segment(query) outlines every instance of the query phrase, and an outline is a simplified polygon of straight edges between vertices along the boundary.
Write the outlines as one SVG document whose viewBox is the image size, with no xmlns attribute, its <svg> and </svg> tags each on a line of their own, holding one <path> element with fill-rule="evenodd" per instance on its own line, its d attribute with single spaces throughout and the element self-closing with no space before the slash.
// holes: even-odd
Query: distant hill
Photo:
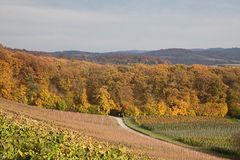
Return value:
<svg viewBox="0 0 240 160">
<path fill-rule="evenodd" d="M 47 55 L 52 56 L 63 58 L 71 59 L 75 59 L 93 62 L 103 64 L 134 64 L 138 63 L 149 64 L 160 64 L 167 63 L 160 58 L 160 57 L 152 55 L 146 55 L 147 51 L 141 51 L 133 50 L 131 51 L 120 51 L 112 52 L 98 53 L 94 52 L 74 51 L 69 51 L 49 52 L 31 52 L 37 55 L 40 54 L 40 55 L 43 54 Z"/>
<path fill-rule="evenodd" d="M 160 57 L 161 59 L 166 60 L 174 64 L 204 64 L 208 65 L 225 64 L 240 64 L 240 48 L 233 48 L 225 49 L 217 48 L 215 49 L 192 49 L 194 50 L 186 49 L 166 49 L 162 50 L 152 51 L 145 53 L 145 55 L 154 56 Z"/>
<path fill-rule="evenodd" d="M 77 59 L 89 61 L 98 63 L 103 64 L 130 64 L 134 63 L 155 64 L 169 63 L 172 64 L 198 64 L 213 65 L 236 64 L 240 64 L 240 48 L 225 48 L 227 49 L 222 48 L 202 49 L 183 49 L 174 48 L 170 49 L 165 49 L 150 51 L 137 51 L 139 50 L 123 51 L 108 52 L 100 53 L 93 52 L 75 51 L 64 51 L 44 53 L 52 56 L 65 58 L 72 59 Z"/>
<path fill-rule="evenodd" d="M 128 50 L 124 51 L 102 52 L 90 52 L 73 50 L 65 51 L 47 52 L 31 51 L 15 49 L 8 48 L 9 50 L 16 51 L 22 51 L 30 53 L 36 55 L 44 55 L 70 59 L 82 60 L 102 64 L 134 64 L 138 63 L 154 65 L 152 64 L 185 64 L 189 65 L 193 64 L 214 65 L 240 65 L 240 48 L 217 48 L 203 49 L 199 48 L 191 49 L 185 49 L 177 48 L 163 49 L 150 51 L 144 50 Z"/>
</svg>

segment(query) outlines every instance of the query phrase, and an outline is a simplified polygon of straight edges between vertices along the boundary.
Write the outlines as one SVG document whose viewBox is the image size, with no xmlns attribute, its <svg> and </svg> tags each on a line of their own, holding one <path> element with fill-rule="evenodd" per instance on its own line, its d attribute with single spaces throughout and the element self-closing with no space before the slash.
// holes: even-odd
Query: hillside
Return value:
<svg viewBox="0 0 240 160">
<path fill-rule="evenodd" d="M 139 153 L 149 156 L 152 159 L 160 159 L 183 160 L 187 159 L 198 160 L 216 160 L 225 159 L 219 157 L 196 151 L 169 143 L 131 132 L 120 126 L 114 118 L 107 116 L 93 115 L 69 112 L 64 112 L 55 110 L 51 110 L 29 106 L 6 100 L 0 98 L 0 123 L 2 112 L 6 115 L 12 115 L 11 123 L 14 122 L 23 127 L 27 124 L 29 125 L 34 124 L 31 128 L 36 129 L 41 125 L 40 133 L 41 137 L 46 136 L 46 132 L 52 132 L 52 135 L 48 135 L 48 140 L 52 140 L 51 145 L 54 143 L 56 147 L 65 145 L 65 153 L 70 148 L 73 154 L 69 154 L 69 156 L 74 156 L 74 155 L 92 158 L 100 159 L 99 156 L 103 156 L 108 157 L 105 159 L 140 159 Z M 65 138 L 62 143 L 54 141 L 54 134 L 56 138 L 60 138 L 63 133 Z M 28 136 L 32 139 L 25 139 L 25 146 L 27 146 L 28 142 L 32 140 L 36 145 L 37 138 Z M 53 146 L 52 152 L 50 153 L 61 152 L 61 150 L 56 149 L 56 151 Z M 53 128 L 59 128 L 66 132 L 60 132 Z M 73 131 L 76 132 L 69 137 L 69 131 Z M 44 131 L 45 126 L 50 126 L 47 124 L 52 124 L 48 129 Z M 122 147 L 123 145 L 129 147 L 127 148 Z M 32 119 L 37 119 L 38 121 L 34 120 L 34 123 Z M 107 143 L 115 144 L 116 145 L 111 145 Z M 16 148 L 21 146 L 13 146 Z M 43 149 L 40 153 L 44 153 Z M 85 145 L 86 150 L 83 149 Z M 117 145 L 116 144 L 121 144 L 121 146 Z M 94 138 L 89 138 L 89 136 Z M 47 144 L 46 142 L 42 144 Z M 55 134 L 59 134 L 59 136 Z"/>
<path fill-rule="evenodd" d="M 0 96 L 4 98 L 27 104 L 39 106 L 45 108 L 79 112 L 95 113 L 108 115 L 109 114 L 123 113 L 127 115 L 175 115 L 206 116 L 223 117 L 225 116 L 240 117 L 240 86 L 239 80 L 240 67 L 214 67 L 199 65 L 185 66 L 187 65 L 167 65 L 163 64 L 157 65 L 146 65 L 142 64 L 128 65 L 103 65 L 84 61 L 55 58 L 48 56 L 34 55 L 30 52 L 22 51 L 1 47 L 0 50 Z"/>
<path fill-rule="evenodd" d="M 169 49 L 163 50 L 151 51 L 147 53 L 144 53 L 144 55 L 148 55 L 155 56 L 159 57 L 164 60 L 167 60 L 173 64 L 202 64 L 209 65 L 228 64 L 240 64 L 240 49 L 238 48 L 232 48 L 228 49 L 200 49 L 196 50 L 178 49 Z"/>
<path fill-rule="evenodd" d="M 45 55 L 57 57 L 62 58 L 72 59 L 76 59 L 81 60 L 88 61 L 101 64 L 124 64 L 124 65 L 141 63 L 144 64 L 152 64 L 150 65 L 157 64 L 163 64 L 168 62 L 162 60 L 161 58 L 157 56 L 145 55 L 140 55 L 146 52 L 136 51 L 113 52 L 101 53 L 95 53 L 79 51 L 63 51 L 61 52 L 53 52 L 49 53 L 43 52 L 31 52 L 34 53 L 36 55 Z"/>
<path fill-rule="evenodd" d="M 72 159 L 120 159 L 120 157 L 123 159 L 150 159 L 146 156 L 141 156 L 140 154 L 131 152 L 130 149 L 123 146 L 110 144 L 93 138 L 85 135 L 81 132 L 78 132 L 58 126 L 51 122 L 46 123 L 46 121 L 38 120 L 32 118 L 27 115 L 23 115 L 19 113 L 14 112 L 14 113 L 4 110 L 1 105 L 0 110 L 0 159 L 59 159 L 63 160 Z M 7 106 L 11 105 L 10 101 Z"/>
<path fill-rule="evenodd" d="M 41 54 L 46 54 L 52 56 L 72 59 L 76 59 L 89 61 L 102 64 L 132 64 L 136 63 L 151 64 L 160 64 L 164 63 L 177 64 L 198 64 L 211 65 L 234 64 L 240 64 L 240 48 L 229 48 L 225 49 L 219 48 L 213 49 L 166 49 L 151 51 L 121 51 L 101 53 L 96 53 L 77 51 L 65 51 L 59 52 L 43 53 Z"/>
</svg>

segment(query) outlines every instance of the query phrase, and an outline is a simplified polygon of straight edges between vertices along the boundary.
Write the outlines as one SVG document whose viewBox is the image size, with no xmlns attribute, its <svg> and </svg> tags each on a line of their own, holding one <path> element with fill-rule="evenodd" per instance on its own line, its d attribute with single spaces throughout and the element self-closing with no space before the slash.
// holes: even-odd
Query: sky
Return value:
<svg viewBox="0 0 240 160">
<path fill-rule="evenodd" d="M 0 43 L 13 48 L 44 51 L 75 50 L 91 51 L 100 52 L 122 50 L 154 50 L 166 48 L 220 48 L 240 47 L 240 0 L 0 0 Z"/>
</svg>

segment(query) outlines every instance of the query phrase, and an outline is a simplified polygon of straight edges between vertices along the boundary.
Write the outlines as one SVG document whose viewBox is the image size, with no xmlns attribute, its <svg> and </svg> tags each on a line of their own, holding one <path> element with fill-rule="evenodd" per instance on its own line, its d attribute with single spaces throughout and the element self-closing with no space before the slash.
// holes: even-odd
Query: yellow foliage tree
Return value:
<svg viewBox="0 0 240 160">
<path fill-rule="evenodd" d="M 14 85 L 13 83 L 12 72 L 10 65 L 8 63 L 1 61 L 0 62 L 0 96 L 7 99 L 12 99 L 12 89 Z"/>
<path fill-rule="evenodd" d="M 171 98 L 173 99 L 169 100 L 168 105 L 169 105 L 169 109 L 168 111 L 170 115 L 175 115 L 173 116 L 180 115 L 188 115 L 188 111 L 189 105 L 188 103 L 182 100 L 179 100 L 175 98 Z"/>
<path fill-rule="evenodd" d="M 42 89 L 39 94 L 37 100 L 35 102 L 36 105 L 41 107 L 50 108 L 55 108 L 56 96 L 51 93 L 46 89 Z"/>
<path fill-rule="evenodd" d="M 155 115 L 159 113 L 157 113 L 158 107 L 158 106 L 156 102 L 152 97 L 148 96 L 147 101 L 141 108 L 143 114 L 148 115 Z"/>
<path fill-rule="evenodd" d="M 86 90 L 85 87 L 82 91 L 82 93 L 80 95 L 79 99 L 80 103 L 79 101 L 80 105 L 78 110 L 81 112 L 87 112 L 90 106 L 89 102 L 88 101 L 87 92 L 86 94 Z"/>
<path fill-rule="evenodd" d="M 149 97 L 147 103 L 141 107 L 142 109 L 142 113 L 146 115 L 164 115 L 166 113 L 167 107 L 164 101 L 161 101 L 157 102 L 151 97 Z"/>
<path fill-rule="evenodd" d="M 226 103 L 222 103 L 219 105 L 220 111 L 219 115 L 222 117 L 225 117 L 228 112 L 228 107 Z"/>
<path fill-rule="evenodd" d="M 167 110 L 167 106 L 164 101 L 160 101 L 157 105 L 158 108 L 157 109 L 159 115 L 164 115 L 165 114 Z"/>
<path fill-rule="evenodd" d="M 27 96 L 27 92 L 28 88 L 26 86 L 22 85 L 21 85 L 14 91 L 13 95 L 13 99 L 18 102 L 23 103 L 25 103 L 25 105 L 28 101 Z"/>
<path fill-rule="evenodd" d="M 128 107 L 127 108 L 125 111 L 125 114 L 132 117 L 135 117 L 141 114 L 141 111 L 135 106 L 131 104 L 127 104 Z"/>
<path fill-rule="evenodd" d="M 196 113 L 197 111 L 197 115 L 203 116 L 218 117 L 225 117 L 228 111 L 228 107 L 226 103 L 207 103 L 199 105 L 199 108 L 198 106 Z"/>
<path fill-rule="evenodd" d="M 97 96 L 96 96 L 98 107 L 99 105 L 98 111 L 101 115 L 102 114 L 106 115 L 110 113 L 110 109 L 112 108 L 116 108 L 116 104 L 114 102 L 111 98 L 110 94 L 108 92 L 106 87 L 101 87 L 98 92 Z"/>
</svg>

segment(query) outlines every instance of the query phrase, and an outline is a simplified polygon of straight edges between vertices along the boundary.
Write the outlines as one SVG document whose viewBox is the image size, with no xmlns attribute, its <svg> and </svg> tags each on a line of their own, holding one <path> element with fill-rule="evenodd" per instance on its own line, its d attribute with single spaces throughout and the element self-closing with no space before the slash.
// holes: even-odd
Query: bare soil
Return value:
<svg viewBox="0 0 240 160">
<path fill-rule="evenodd" d="M 180 146 L 166 142 L 155 139 L 144 135 L 144 136 L 131 130 L 122 124 L 121 120 L 108 116 L 95 115 L 79 113 L 69 112 L 39 108 L 32 106 L 25 105 L 4 99 L 0 99 L 0 108 L 7 111 L 28 116 L 32 118 L 45 121 L 47 123 L 52 123 L 58 126 L 73 130 L 82 132 L 86 135 L 112 143 L 125 145 L 131 148 L 133 151 L 145 154 L 155 159 L 178 160 L 215 160 L 226 159 L 205 153 L 204 153 Z"/>
</svg>

